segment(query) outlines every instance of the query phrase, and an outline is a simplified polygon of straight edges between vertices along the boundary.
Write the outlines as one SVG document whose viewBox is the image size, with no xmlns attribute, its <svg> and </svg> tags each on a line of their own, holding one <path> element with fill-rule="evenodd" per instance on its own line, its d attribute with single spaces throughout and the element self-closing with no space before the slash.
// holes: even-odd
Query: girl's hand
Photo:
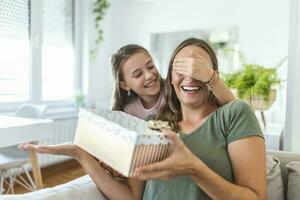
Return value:
<svg viewBox="0 0 300 200">
<path fill-rule="evenodd" d="M 211 78 L 214 72 L 213 68 L 212 67 L 208 61 L 203 57 L 191 51 L 190 52 L 190 57 L 185 57 L 179 58 L 174 60 L 173 65 L 173 69 L 178 73 L 191 78 L 204 82 L 208 82 Z"/>
<path fill-rule="evenodd" d="M 26 151 L 35 151 L 39 153 L 46 154 L 63 155 L 72 157 L 77 160 L 78 160 L 84 155 L 89 153 L 86 152 L 76 145 L 71 143 L 65 143 L 54 145 L 37 145 L 29 143 L 22 143 L 19 145 L 19 149 Z"/>
<path fill-rule="evenodd" d="M 145 166 L 141 167 L 136 170 L 137 175 L 134 177 L 141 180 L 157 179 L 161 179 L 166 180 L 177 176 L 184 175 L 193 175 L 194 171 L 194 166 L 199 160 L 185 145 L 181 140 L 181 139 L 177 137 L 175 133 L 171 131 L 164 131 L 165 136 L 173 141 L 173 152 L 170 157 L 160 162 Z"/>
</svg>

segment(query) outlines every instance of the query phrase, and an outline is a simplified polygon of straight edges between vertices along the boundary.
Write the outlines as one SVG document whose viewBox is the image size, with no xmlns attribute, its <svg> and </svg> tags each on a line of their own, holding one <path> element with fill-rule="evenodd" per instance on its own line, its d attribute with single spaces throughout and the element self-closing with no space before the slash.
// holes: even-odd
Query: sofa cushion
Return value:
<svg viewBox="0 0 300 200">
<path fill-rule="evenodd" d="M 288 175 L 288 181 L 287 198 L 289 200 L 299 200 L 300 196 L 300 162 L 298 161 L 294 161 L 288 164 L 287 163 Z"/>
<path fill-rule="evenodd" d="M 273 156 L 269 156 L 269 154 L 266 159 L 267 171 L 267 189 L 268 199 L 271 200 L 284 200 L 284 189 L 283 184 L 280 167 L 280 163 L 279 159 Z"/>
<path fill-rule="evenodd" d="M 20 195 L 4 195 L 0 197 L 1 200 L 61 200 L 59 199 L 68 200 L 106 200 L 106 198 L 100 192 L 95 184 L 87 174 L 86 176 L 84 176 L 69 182 L 65 184 L 59 185 L 55 187 L 51 188 L 47 188 L 40 190 Z"/>
<path fill-rule="evenodd" d="M 293 161 L 300 161 L 300 154 L 290 153 L 292 152 L 280 151 L 276 151 L 268 150 L 267 154 L 270 155 L 277 157 L 280 161 L 281 174 L 283 179 L 283 183 L 285 188 L 285 194 L 287 190 L 288 180 L 287 178 L 288 176 L 287 164 Z"/>
</svg>

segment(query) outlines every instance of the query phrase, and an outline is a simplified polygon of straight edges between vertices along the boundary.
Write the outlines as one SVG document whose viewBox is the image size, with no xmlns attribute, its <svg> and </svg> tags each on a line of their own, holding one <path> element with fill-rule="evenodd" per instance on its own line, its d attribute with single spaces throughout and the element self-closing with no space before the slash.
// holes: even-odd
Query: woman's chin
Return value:
<svg viewBox="0 0 300 200">
<path fill-rule="evenodd" d="M 194 95 L 189 95 L 189 96 L 185 96 L 180 99 L 181 104 L 182 104 L 189 107 L 194 107 L 201 106 L 203 103 L 203 99 L 202 97 L 196 98 L 190 96 L 192 96 Z"/>
</svg>

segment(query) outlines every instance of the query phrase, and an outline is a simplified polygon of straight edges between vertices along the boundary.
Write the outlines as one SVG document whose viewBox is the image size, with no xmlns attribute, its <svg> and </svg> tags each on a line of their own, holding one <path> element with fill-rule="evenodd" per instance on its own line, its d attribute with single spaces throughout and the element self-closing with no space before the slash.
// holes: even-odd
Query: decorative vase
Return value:
<svg viewBox="0 0 300 200">
<path fill-rule="evenodd" d="M 259 95 L 258 95 L 250 97 L 247 98 L 246 101 L 253 109 L 253 110 L 264 111 L 268 110 L 273 104 L 274 103 L 276 99 L 277 93 L 276 89 L 272 89 L 269 94 L 269 97 L 267 101 L 263 96 Z"/>
<path fill-rule="evenodd" d="M 269 94 L 269 97 L 267 101 L 264 97 L 260 95 L 256 95 L 251 97 L 249 97 L 246 99 L 245 99 L 248 104 L 256 111 L 260 111 L 262 120 L 265 129 L 266 125 L 266 122 L 264 114 L 264 111 L 268 110 L 273 104 L 274 103 L 276 99 L 277 93 L 276 89 L 272 89 Z"/>
</svg>

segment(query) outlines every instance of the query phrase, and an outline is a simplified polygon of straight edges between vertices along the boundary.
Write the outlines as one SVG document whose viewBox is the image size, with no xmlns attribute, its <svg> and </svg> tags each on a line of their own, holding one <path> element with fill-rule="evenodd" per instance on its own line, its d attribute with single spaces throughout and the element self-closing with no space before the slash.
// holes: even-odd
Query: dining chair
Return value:
<svg viewBox="0 0 300 200">
<path fill-rule="evenodd" d="M 0 194 L 14 194 L 14 184 L 16 183 L 30 191 L 36 190 L 36 187 L 31 176 L 28 171 L 26 167 L 27 164 L 30 163 L 30 157 L 28 152 L 20 151 L 17 145 L 6 147 L 0 149 Z M 15 113 L 15 116 L 20 117 L 40 119 L 40 118 L 44 118 L 46 112 L 47 106 L 45 105 L 37 105 L 26 103 L 18 107 Z M 6 192 L 4 189 L 4 185 L 6 185 Z M 23 177 L 26 176 L 27 180 Z M 23 172 L 24 176 L 21 175 Z"/>
</svg>

